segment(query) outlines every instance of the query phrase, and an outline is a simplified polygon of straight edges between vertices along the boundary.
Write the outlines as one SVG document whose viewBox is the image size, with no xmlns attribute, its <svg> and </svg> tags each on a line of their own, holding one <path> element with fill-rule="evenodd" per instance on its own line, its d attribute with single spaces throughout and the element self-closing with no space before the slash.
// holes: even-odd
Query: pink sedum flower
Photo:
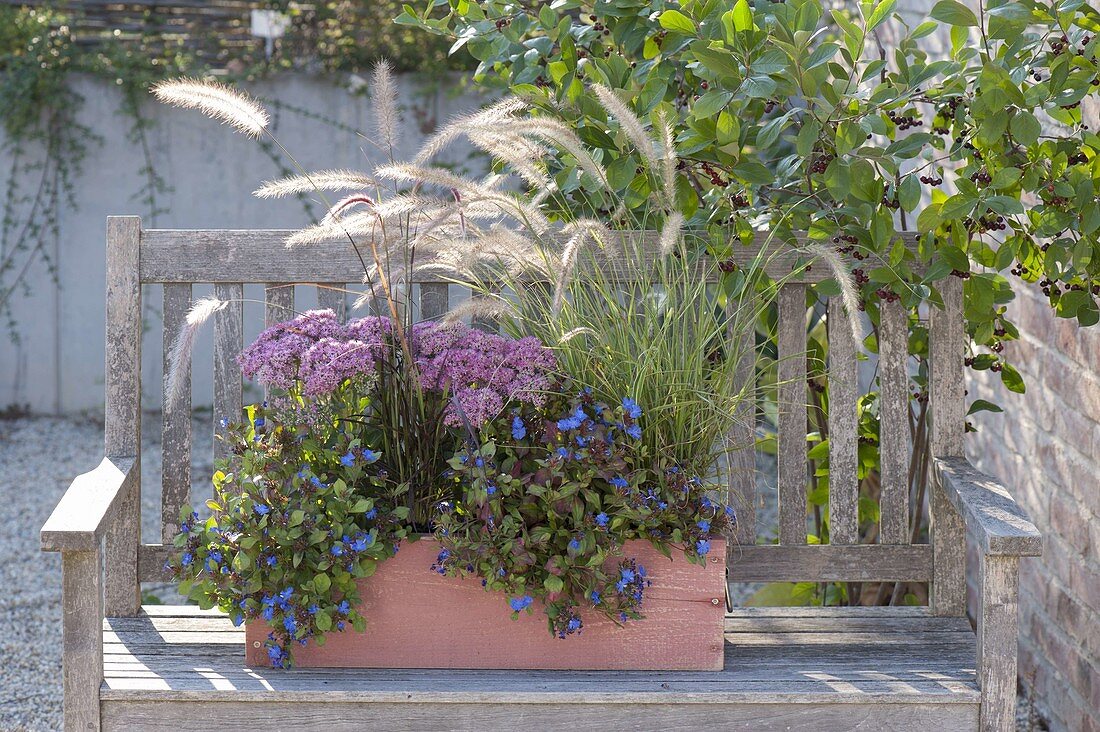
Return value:
<svg viewBox="0 0 1100 732">
<path fill-rule="evenodd" d="M 457 324 L 426 322 L 413 325 L 409 340 L 422 388 L 432 393 L 453 395 L 459 406 L 450 403 L 445 412 L 445 423 L 453 427 L 462 426 L 462 415 L 476 428 L 497 417 L 510 404 L 542 405 L 553 384 L 553 372 L 557 366 L 553 353 L 532 336 L 516 340 Z M 388 318 L 366 317 L 341 325 L 331 310 L 310 311 L 267 329 L 238 358 L 243 374 L 264 384 L 286 390 L 300 383 L 303 395 L 316 397 L 331 393 L 347 380 L 362 377 L 377 379 L 379 361 L 388 357 L 400 357 L 391 342 L 392 325 Z"/>
</svg>

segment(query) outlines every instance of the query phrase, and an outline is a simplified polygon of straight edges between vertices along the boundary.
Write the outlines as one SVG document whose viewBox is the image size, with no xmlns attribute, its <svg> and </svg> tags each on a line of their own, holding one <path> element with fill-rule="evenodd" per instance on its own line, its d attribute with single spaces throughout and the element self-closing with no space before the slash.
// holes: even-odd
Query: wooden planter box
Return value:
<svg viewBox="0 0 1100 732">
<path fill-rule="evenodd" d="M 652 580 L 641 609 L 646 618 L 619 626 L 604 617 L 585 612 L 582 633 L 559 640 L 548 633 L 546 616 L 536 601 L 532 616 L 524 612 L 513 622 L 507 598 L 499 592 L 485 592 L 477 578 L 461 579 L 441 576 L 429 570 L 441 548 L 433 538 L 403 544 L 397 555 L 381 564 L 374 576 L 359 581 L 362 614 L 368 619 L 366 632 L 327 633 L 325 645 L 294 646 L 294 660 L 296 667 L 521 669 L 722 670 L 725 599 L 725 541 L 715 539 L 705 568 L 691 563 L 675 551 L 671 562 L 646 542 L 628 542 L 624 555 L 636 558 Z M 252 666 L 268 665 L 265 641 L 270 628 L 263 622 L 246 624 L 246 660 Z"/>
</svg>

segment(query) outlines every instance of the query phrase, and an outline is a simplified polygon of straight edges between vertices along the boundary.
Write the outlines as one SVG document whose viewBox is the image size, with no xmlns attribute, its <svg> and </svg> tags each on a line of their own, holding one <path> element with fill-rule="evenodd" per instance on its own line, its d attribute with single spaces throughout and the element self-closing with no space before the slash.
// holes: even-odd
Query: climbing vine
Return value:
<svg viewBox="0 0 1100 732">
<path fill-rule="evenodd" d="M 84 34 L 78 9 L 71 15 L 41 7 L 0 6 L 0 148 L 11 160 L 0 188 L 0 316 L 12 341 L 20 339 L 12 308 L 13 298 L 30 293 L 27 274 L 40 263 L 56 278 L 55 248 L 59 237 L 59 212 L 77 207 L 74 186 L 89 152 L 103 141 L 78 118 L 83 100 L 70 81 L 75 74 L 101 79 L 121 90 L 120 109 L 127 139 L 141 155 L 140 186 L 131 196 L 151 225 L 164 213 L 170 184 L 157 172 L 150 137 L 154 122 L 142 112 L 149 87 L 160 79 L 185 75 L 202 76 L 213 72 L 230 81 L 247 81 L 282 70 L 319 68 L 340 74 L 353 94 L 363 85 L 358 73 L 382 56 L 388 58 L 399 72 L 467 68 L 471 64 L 460 57 L 447 57 L 447 39 L 427 39 L 414 30 L 395 25 L 390 20 L 401 12 L 400 2 L 357 3 L 330 0 L 303 7 L 280 1 L 264 5 L 285 12 L 291 24 L 269 56 L 260 41 L 241 44 L 240 36 L 194 29 L 194 37 L 169 37 L 161 32 L 166 16 L 151 9 L 138 19 L 140 31 Z M 314 111 L 272 101 L 272 109 L 309 117 L 332 128 L 347 130 L 347 126 Z M 277 148 L 264 149 L 281 176 L 291 172 Z M 412 110 L 423 126 L 433 119 L 428 109 Z M 312 216 L 308 199 L 302 198 L 303 209 Z"/>
</svg>

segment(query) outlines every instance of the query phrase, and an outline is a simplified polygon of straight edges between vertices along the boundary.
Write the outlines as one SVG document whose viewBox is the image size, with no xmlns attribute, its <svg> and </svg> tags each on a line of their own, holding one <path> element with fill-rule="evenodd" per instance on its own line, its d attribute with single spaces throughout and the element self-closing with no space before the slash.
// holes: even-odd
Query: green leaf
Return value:
<svg viewBox="0 0 1100 732">
<path fill-rule="evenodd" d="M 954 26 L 977 26 L 979 21 L 971 9 L 956 0 L 940 0 L 933 8 L 930 14 L 931 17 Z"/>
<path fill-rule="evenodd" d="M 732 92 L 717 90 L 712 90 L 701 96 L 699 100 L 695 102 L 692 108 L 692 114 L 697 119 L 707 119 L 712 117 L 724 108 L 734 96 Z"/>
<path fill-rule="evenodd" d="M 1003 408 L 998 405 L 983 399 L 976 399 L 971 405 L 967 413 L 969 415 L 979 412 L 984 411 L 999 413 L 1004 411 Z"/>
<path fill-rule="evenodd" d="M 682 13 L 674 9 L 668 9 L 661 13 L 659 20 L 660 25 L 667 30 L 688 35 L 696 33 L 696 27 L 693 21 Z"/>
<path fill-rule="evenodd" d="M 543 582 L 544 586 L 548 592 L 552 593 L 561 592 L 564 588 L 564 583 L 562 579 L 555 575 L 548 575 Z"/>
<path fill-rule="evenodd" d="M 314 589 L 320 594 L 327 593 L 331 586 L 331 581 L 329 576 L 324 573 L 318 573 L 314 578 Z"/>
<path fill-rule="evenodd" d="M 818 46 L 810 55 L 802 66 L 803 70 L 811 70 L 829 61 L 837 52 L 839 48 L 836 43 L 826 42 Z"/>
<path fill-rule="evenodd" d="M 731 114 L 727 111 L 722 111 L 718 117 L 716 128 L 718 146 L 724 146 L 738 141 L 740 130 L 740 124 L 737 117 Z"/>
<path fill-rule="evenodd" d="M 754 26 L 752 11 L 747 0 L 737 0 L 732 11 L 732 19 L 735 30 L 739 32 L 753 30 Z"/>
<path fill-rule="evenodd" d="M 921 194 L 921 190 L 919 182 L 916 175 L 911 174 L 902 179 L 901 183 L 898 187 L 898 200 L 904 210 L 909 211 L 913 211 L 920 202 Z"/>
<path fill-rule="evenodd" d="M 874 29 L 887 19 L 896 5 L 896 0 L 881 0 L 875 7 L 866 21 L 868 32 Z"/>
<path fill-rule="evenodd" d="M 1003 363 L 1001 373 L 1001 380 L 1005 387 L 1011 391 L 1022 394 L 1026 392 L 1026 386 L 1022 377 L 1016 368 L 1009 364 Z"/>
<path fill-rule="evenodd" d="M 1009 123 L 1009 129 L 1016 141 L 1025 146 L 1029 146 L 1034 145 L 1042 131 L 1041 124 L 1034 115 L 1026 111 L 1018 110 Z"/>
</svg>

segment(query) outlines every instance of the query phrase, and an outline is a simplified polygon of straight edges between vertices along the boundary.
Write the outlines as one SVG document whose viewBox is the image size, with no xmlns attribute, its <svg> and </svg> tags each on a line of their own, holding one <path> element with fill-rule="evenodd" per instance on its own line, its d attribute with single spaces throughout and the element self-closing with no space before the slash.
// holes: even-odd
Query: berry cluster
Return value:
<svg viewBox="0 0 1100 732">
<path fill-rule="evenodd" d="M 897 127 L 899 131 L 904 131 L 914 127 L 919 127 L 924 125 L 923 121 L 912 115 L 900 115 L 891 110 L 886 113 L 888 117 Z"/>
<path fill-rule="evenodd" d="M 835 155 L 827 152 L 823 152 L 816 155 L 811 162 L 810 171 L 813 174 L 823 174 L 826 170 L 831 161 L 835 159 Z"/>
<path fill-rule="evenodd" d="M 943 184 L 943 178 L 941 177 L 929 175 L 924 177 L 923 175 L 919 177 L 920 182 L 927 185 L 937 186 Z"/>
</svg>

